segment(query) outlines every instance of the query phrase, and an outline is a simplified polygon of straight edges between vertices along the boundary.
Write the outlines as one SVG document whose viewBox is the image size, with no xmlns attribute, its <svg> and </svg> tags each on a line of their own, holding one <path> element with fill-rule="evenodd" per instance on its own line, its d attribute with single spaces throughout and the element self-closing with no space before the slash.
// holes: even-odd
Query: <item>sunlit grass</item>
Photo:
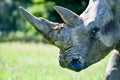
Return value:
<svg viewBox="0 0 120 80">
<path fill-rule="evenodd" d="M 94 65 L 88 68 L 87 69 L 80 72 L 76 72 L 66 69 L 60 67 L 58 61 L 59 49 L 53 46 L 45 44 L 25 43 L 0 43 L 0 80 L 104 80 L 104 74 L 108 59 L 110 55 L 105 58 L 105 59 Z"/>
</svg>

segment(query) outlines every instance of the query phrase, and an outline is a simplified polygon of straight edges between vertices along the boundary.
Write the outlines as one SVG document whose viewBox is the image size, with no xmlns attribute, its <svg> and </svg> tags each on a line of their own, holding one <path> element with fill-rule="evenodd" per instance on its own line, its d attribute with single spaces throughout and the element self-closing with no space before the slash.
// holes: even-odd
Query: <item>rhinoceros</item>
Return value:
<svg viewBox="0 0 120 80">
<path fill-rule="evenodd" d="M 19 7 L 19 8 L 21 12 L 24 16 L 34 27 L 37 30 L 48 40 L 48 42 L 56 46 L 60 49 L 59 58 L 59 62 L 61 67 L 70 69 L 78 72 L 101 60 L 102 59 L 108 54 L 112 51 L 114 52 L 109 62 L 106 72 L 106 80 L 120 80 L 120 56 L 119 52 L 120 28 L 120 0 L 90 0 L 88 6 L 84 12 L 80 15 L 77 14 L 66 8 L 59 6 L 54 6 L 54 8 L 58 13 L 61 17 L 63 19 L 64 23 L 60 23 L 52 22 L 40 17 L 39 19 L 27 11 L 22 7 Z M 115 51 L 112 50 L 116 49 L 116 51 Z"/>
</svg>

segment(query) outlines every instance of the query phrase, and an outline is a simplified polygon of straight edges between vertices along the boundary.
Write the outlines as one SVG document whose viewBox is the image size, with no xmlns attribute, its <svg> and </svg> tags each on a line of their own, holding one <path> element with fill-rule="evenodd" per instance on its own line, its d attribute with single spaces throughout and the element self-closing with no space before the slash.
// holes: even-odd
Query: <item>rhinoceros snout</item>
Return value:
<svg viewBox="0 0 120 80">
<path fill-rule="evenodd" d="M 70 69 L 77 72 L 81 71 L 81 70 L 86 68 L 85 64 L 83 63 L 78 59 L 72 59 L 71 61 L 67 63 L 63 61 L 59 60 L 59 63 L 61 67 Z"/>
</svg>

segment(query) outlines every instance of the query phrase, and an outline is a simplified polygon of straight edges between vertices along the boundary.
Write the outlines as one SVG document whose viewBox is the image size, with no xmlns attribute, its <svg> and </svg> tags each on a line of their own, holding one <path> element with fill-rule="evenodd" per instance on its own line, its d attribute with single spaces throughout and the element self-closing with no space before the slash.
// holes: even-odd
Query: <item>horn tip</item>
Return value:
<svg viewBox="0 0 120 80">
<path fill-rule="evenodd" d="M 19 6 L 19 9 L 20 11 L 23 10 L 23 7 Z"/>
<path fill-rule="evenodd" d="M 28 11 L 23 8 L 24 7 L 19 6 L 19 9 L 20 11 L 23 15 L 30 14 Z"/>
<path fill-rule="evenodd" d="M 19 9 L 21 13 L 24 13 L 26 11 L 23 7 L 19 6 Z"/>
<path fill-rule="evenodd" d="M 23 7 L 21 6 L 19 6 L 19 9 Z"/>
<path fill-rule="evenodd" d="M 55 6 L 52 8 L 56 8 L 55 9 L 60 7 L 62 6 Z"/>
<path fill-rule="evenodd" d="M 24 13 L 28 12 L 26 13 L 30 13 L 28 11 L 23 8 L 24 7 L 19 6 L 19 8 L 20 12 Z"/>
<path fill-rule="evenodd" d="M 57 11 L 61 9 L 63 9 L 63 7 L 59 6 L 54 6 L 53 8 Z"/>
</svg>

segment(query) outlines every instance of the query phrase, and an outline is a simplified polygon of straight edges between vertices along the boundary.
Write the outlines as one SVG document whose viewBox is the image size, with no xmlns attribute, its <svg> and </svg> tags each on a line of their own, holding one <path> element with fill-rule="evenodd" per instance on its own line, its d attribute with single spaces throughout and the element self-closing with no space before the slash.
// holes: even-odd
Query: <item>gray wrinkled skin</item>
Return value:
<svg viewBox="0 0 120 80">
<path fill-rule="evenodd" d="M 61 23 L 54 23 L 42 18 L 38 18 L 34 16 L 21 7 L 19 7 L 20 10 L 24 16 L 38 31 L 42 33 L 45 38 L 52 44 L 58 47 L 60 50 L 59 62 L 62 67 L 70 69 L 75 71 L 79 71 L 86 68 L 95 63 L 99 61 L 105 57 L 108 53 L 114 49 L 120 50 L 118 47 L 120 38 L 120 4 L 120 0 L 90 0 L 89 4 L 87 8 L 80 16 L 69 10 L 65 8 L 59 6 L 55 6 L 54 8 L 59 14 L 65 23 L 59 24 Z M 116 46 L 117 44 L 117 48 Z"/>
</svg>

